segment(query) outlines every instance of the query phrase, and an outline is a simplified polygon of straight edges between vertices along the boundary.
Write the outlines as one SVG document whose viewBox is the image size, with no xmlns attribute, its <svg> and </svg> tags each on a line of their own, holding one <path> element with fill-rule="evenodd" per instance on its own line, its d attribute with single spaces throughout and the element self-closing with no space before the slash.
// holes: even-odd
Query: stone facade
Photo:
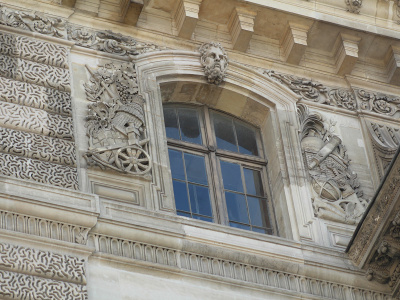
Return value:
<svg viewBox="0 0 400 300">
<path fill-rule="evenodd" d="M 399 3 L 395 1 L 276 0 L 261 4 L 257 1 L 156 0 L 146 1 L 27 0 L 20 3 L 10 0 L 2 0 L 0 6 L 0 176 L 0 299 L 250 299 L 397 299 L 399 279 L 398 159 L 391 164 L 400 143 Z M 260 157 L 243 159 L 247 165 L 258 163 L 270 208 L 271 235 L 229 227 L 227 205 L 217 201 L 213 208 L 213 223 L 177 215 L 168 148 L 180 146 L 167 138 L 162 107 L 168 104 L 223 112 L 257 129 Z M 221 181 L 210 192 L 215 199 L 224 193 Z M 201 154 L 215 156 L 216 149 L 197 145 Z M 213 177 L 218 177 L 221 171 L 211 162 L 207 167 Z M 203 134 L 210 131 L 206 115 L 201 117 Z M 194 150 L 186 145 L 185 152 Z"/>
</svg>

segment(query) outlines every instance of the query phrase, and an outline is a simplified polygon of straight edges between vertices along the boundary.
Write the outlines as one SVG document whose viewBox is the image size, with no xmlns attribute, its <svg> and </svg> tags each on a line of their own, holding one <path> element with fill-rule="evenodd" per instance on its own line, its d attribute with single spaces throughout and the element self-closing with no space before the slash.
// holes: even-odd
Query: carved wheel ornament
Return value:
<svg viewBox="0 0 400 300">
<path fill-rule="evenodd" d="M 85 85 L 87 99 L 92 102 L 89 106 L 89 113 L 87 119 L 87 135 L 89 138 L 89 149 L 85 155 L 88 164 L 110 169 L 129 174 L 138 175 L 143 175 L 149 173 L 152 167 L 150 155 L 148 153 L 148 145 L 149 140 L 145 136 L 145 119 L 143 106 L 144 100 L 138 93 L 138 89 L 135 69 L 133 65 L 125 64 L 117 66 L 113 64 L 106 64 L 94 72 L 87 66 L 86 66 L 91 76 L 89 83 Z"/>
</svg>

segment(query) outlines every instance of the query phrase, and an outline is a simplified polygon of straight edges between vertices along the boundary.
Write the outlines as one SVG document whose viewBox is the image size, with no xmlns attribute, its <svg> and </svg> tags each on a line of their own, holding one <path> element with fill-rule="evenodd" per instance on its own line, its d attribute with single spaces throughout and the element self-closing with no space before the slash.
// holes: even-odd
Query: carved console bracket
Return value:
<svg viewBox="0 0 400 300">
<path fill-rule="evenodd" d="M 281 41 L 281 46 L 284 58 L 287 63 L 298 65 L 300 62 L 305 52 L 307 45 L 307 40 L 308 28 L 300 25 L 289 22 L 286 27 L 286 31 Z"/>
<path fill-rule="evenodd" d="M 87 119 L 87 135 L 89 138 L 89 148 L 85 155 L 85 157 L 90 165 L 96 165 L 102 168 L 107 168 L 128 174 L 139 175 L 144 175 L 150 172 L 152 165 L 147 145 L 149 140 L 146 136 L 145 128 L 144 101 L 143 97 L 138 94 L 138 89 L 135 66 L 128 63 L 120 65 L 115 65 L 111 63 L 100 67 L 96 72 L 85 66 L 91 75 L 89 83 L 84 85 L 88 101 L 92 102 L 89 106 L 89 111 Z"/>
<path fill-rule="evenodd" d="M 341 75 L 350 74 L 352 71 L 358 59 L 358 45 L 361 39 L 358 37 L 340 33 L 337 38 L 335 45 L 336 51 L 336 74 Z"/>
<path fill-rule="evenodd" d="M 400 155 L 400 151 L 397 151 L 393 161 L 390 166 L 383 185 L 379 188 L 363 220 L 358 226 L 356 231 L 346 251 L 347 251 L 354 264 L 365 271 L 366 276 L 368 280 L 374 280 L 382 284 L 387 284 L 392 291 L 392 295 L 394 299 L 398 299 L 400 282 Z"/>
<path fill-rule="evenodd" d="M 388 73 L 388 81 L 390 84 L 400 86 L 400 47 L 390 46 L 387 53 L 386 58 L 386 62 Z"/>
<path fill-rule="evenodd" d="M 200 7 L 202 0 L 179 0 L 177 6 L 175 9 L 174 18 L 176 28 L 179 36 L 185 38 L 190 39 L 194 31 L 197 24 Z"/>
<path fill-rule="evenodd" d="M 360 188 L 356 173 L 350 170 L 350 160 L 347 155 L 345 147 L 339 137 L 334 134 L 332 128 L 335 123 L 328 124 L 324 121 L 321 115 L 317 113 L 311 113 L 305 105 L 299 103 L 298 108 L 298 114 L 301 128 L 300 137 L 301 145 L 313 192 L 313 204 L 315 216 L 320 218 L 342 223 L 351 224 L 356 224 L 360 219 L 369 201 L 362 198 L 363 194 Z"/>
<path fill-rule="evenodd" d="M 228 65 L 229 61 L 226 52 L 220 43 L 210 42 L 211 43 L 206 43 L 201 46 L 199 50 L 201 55 L 200 60 L 202 65 L 204 69 L 204 72 L 208 82 L 214 84 L 219 85 L 224 79 Z"/>
<path fill-rule="evenodd" d="M 228 22 L 228 29 L 231 35 L 232 39 L 233 49 L 241 51 L 246 51 L 249 45 L 252 36 L 254 31 L 254 22 L 257 12 L 253 11 L 247 9 L 236 7 L 231 14 L 230 18 Z"/>
</svg>

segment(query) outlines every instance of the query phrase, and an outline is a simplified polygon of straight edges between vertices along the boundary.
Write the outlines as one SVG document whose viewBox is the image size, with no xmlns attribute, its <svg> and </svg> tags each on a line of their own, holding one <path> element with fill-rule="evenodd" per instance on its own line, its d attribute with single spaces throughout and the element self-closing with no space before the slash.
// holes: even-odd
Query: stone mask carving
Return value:
<svg viewBox="0 0 400 300">
<path fill-rule="evenodd" d="M 228 66 L 228 58 L 226 52 L 223 48 L 220 43 L 209 43 L 203 44 L 199 50 L 201 54 L 201 63 L 204 68 L 205 74 L 209 83 L 212 83 L 217 85 L 221 83 L 225 76 L 226 70 Z"/>
</svg>

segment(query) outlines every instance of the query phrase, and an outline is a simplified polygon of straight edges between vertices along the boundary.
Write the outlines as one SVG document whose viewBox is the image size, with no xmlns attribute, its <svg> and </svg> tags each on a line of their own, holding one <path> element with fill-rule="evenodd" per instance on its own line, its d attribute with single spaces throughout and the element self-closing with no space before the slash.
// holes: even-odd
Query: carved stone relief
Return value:
<svg viewBox="0 0 400 300">
<path fill-rule="evenodd" d="M 271 70 L 267 70 L 262 72 L 277 81 L 283 84 L 289 88 L 294 92 L 299 95 L 305 100 L 308 101 L 340 107 L 345 108 L 349 110 L 356 110 L 357 106 L 356 101 L 351 91 L 346 89 L 340 88 L 329 88 L 318 82 L 313 81 L 305 78 L 298 77 L 293 75 L 289 75 L 281 74 Z"/>
<path fill-rule="evenodd" d="M 78 189 L 76 165 L 76 157 L 71 114 L 71 102 L 68 63 L 68 51 L 66 47 L 40 41 L 35 39 L 7 34 L 0 34 L 0 86 L 2 90 L 0 97 L 0 137 L 3 142 L 0 148 L 0 174 L 13 177 L 64 187 Z M 28 27 L 39 29 L 40 22 L 31 15 L 21 14 L 9 15 L 7 21 L 17 17 L 20 23 L 13 24 L 17 27 L 22 25 L 27 20 L 36 20 L 35 27 Z M 0 10 L 3 14 L 0 20 L 4 20 L 4 10 Z"/>
<path fill-rule="evenodd" d="M 362 6 L 362 0 L 345 0 L 345 2 L 347 6 L 347 10 L 352 13 L 356 13 L 356 14 L 360 13 L 360 10 Z"/>
<path fill-rule="evenodd" d="M 210 42 L 212 43 L 206 43 L 201 46 L 199 50 L 201 55 L 201 63 L 204 68 L 204 72 L 208 82 L 217 85 L 221 83 L 224 79 L 228 65 L 229 61 L 226 52 L 220 43 Z"/>
<path fill-rule="evenodd" d="M 334 124 L 325 122 L 320 114 L 309 112 L 308 108 L 304 105 L 300 104 L 298 107 L 298 113 L 301 126 L 300 140 L 305 162 L 308 170 L 314 194 L 313 201 L 314 212 L 317 217 L 342 223 L 353 224 L 357 223 L 360 219 L 369 201 L 362 198 L 363 193 L 360 189 L 356 173 L 351 171 L 350 166 L 350 160 L 347 155 L 345 146 L 342 143 L 341 139 L 333 133 L 332 127 Z"/>
<path fill-rule="evenodd" d="M 152 51 L 158 51 L 162 49 L 154 44 L 140 42 L 130 37 L 118 33 L 114 33 L 110 30 L 100 31 L 96 31 L 81 27 L 76 27 L 72 25 L 68 25 L 68 39 L 74 41 L 76 45 L 93 49 L 104 52 L 121 56 L 130 55 L 136 55 Z"/>
<path fill-rule="evenodd" d="M 72 256 L 62 255 L 24 247 L 0 243 L 0 297 L 7 299 L 74 299 L 81 300 L 87 299 L 87 295 L 85 273 L 84 260 Z"/>
<path fill-rule="evenodd" d="M 138 175 L 148 174 L 151 169 L 151 159 L 147 147 L 149 140 L 146 136 L 145 126 L 144 103 L 143 97 L 139 95 L 138 90 L 135 66 L 132 64 L 115 65 L 111 63 L 100 67 L 96 72 L 92 71 L 87 65 L 87 69 L 91 75 L 89 83 L 84 85 L 87 97 L 90 102 L 86 126 L 89 139 L 89 150 L 86 152 L 85 157 L 90 165 L 96 165 L 102 168 L 109 168 L 121 172 Z"/>
<path fill-rule="evenodd" d="M 391 162 L 393 158 L 396 151 L 400 145 L 400 128 L 396 128 L 372 122 L 367 121 L 366 124 L 369 131 L 370 136 L 372 143 L 373 150 L 378 170 L 379 177 L 382 178 Z"/>
<path fill-rule="evenodd" d="M 381 114 L 390 116 L 394 116 L 400 109 L 400 98 L 398 97 L 385 95 L 383 94 L 371 92 L 364 90 L 356 90 L 356 95 L 360 102 L 360 107 L 361 109 Z"/>
</svg>

